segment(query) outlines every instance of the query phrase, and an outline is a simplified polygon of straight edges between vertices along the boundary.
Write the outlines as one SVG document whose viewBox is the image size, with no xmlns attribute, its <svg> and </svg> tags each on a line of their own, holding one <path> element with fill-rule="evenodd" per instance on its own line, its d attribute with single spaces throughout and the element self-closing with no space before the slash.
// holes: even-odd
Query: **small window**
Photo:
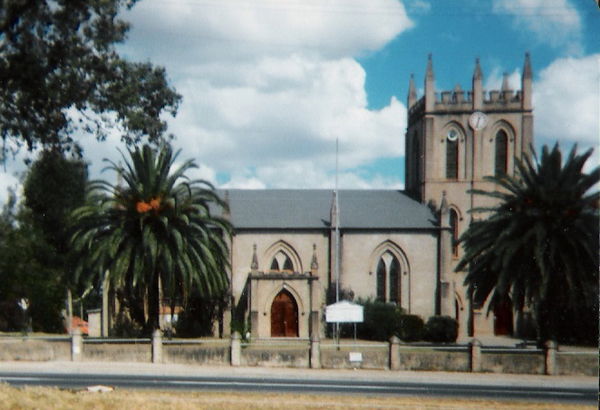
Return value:
<svg viewBox="0 0 600 410">
<path fill-rule="evenodd" d="M 450 209 L 449 214 L 449 223 L 451 231 L 452 241 L 452 252 L 455 257 L 458 256 L 458 240 L 459 236 L 458 225 L 458 215 L 455 209 Z"/>
<path fill-rule="evenodd" d="M 495 140 L 495 175 L 499 176 L 503 175 L 507 173 L 507 169 L 508 139 L 507 134 L 503 129 L 497 132 Z"/>
<path fill-rule="evenodd" d="M 446 143 L 446 178 L 451 179 L 458 179 L 458 139 L 451 140 L 447 138 Z"/>
<path fill-rule="evenodd" d="M 377 268 L 377 300 L 382 301 L 386 301 L 386 267 L 383 258 L 380 258 Z"/>
<path fill-rule="evenodd" d="M 395 303 L 399 303 L 400 299 L 400 266 L 398 261 L 396 257 L 393 257 L 389 268 L 390 286 L 390 301 Z"/>
<path fill-rule="evenodd" d="M 270 270 L 274 272 L 293 272 L 294 270 L 293 264 L 290 258 L 287 254 L 280 250 L 274 257 L 271 263 Z"/>
<path fill-rule="evenodd" d="M 377 300 L 384 302 L 400 303 L 401 287 L 401 268 L 398 259 L 391 252 L 387 251 L 380 257 L 377 266 L 376 281 L 376 290 Z"/>
<path fill-rule="evenodd" d="M 294 271 L 292 263 L 289 257 L 286 255 L 285 261 L 283 266 L 283 270 L 286 271 Z"/>
</svg>

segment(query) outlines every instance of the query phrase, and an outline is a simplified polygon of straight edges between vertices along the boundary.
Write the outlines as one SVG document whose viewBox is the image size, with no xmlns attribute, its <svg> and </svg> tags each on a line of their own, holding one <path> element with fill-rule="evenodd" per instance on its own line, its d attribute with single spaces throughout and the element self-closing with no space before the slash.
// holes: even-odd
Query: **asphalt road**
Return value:
<svg viewBox="0 0 600 410">
<path fill-rule="evenodd" d="M 0 372 L 0 381 L 16 386 L 52 386 L 71 389 L 78 389 L 95 385 L 106 385 L 121 388 L 138 389 L 205 391 L 271 392 L 385 395 L 466 398 L 480 398 L 500 400 L 530 400 L 538 402 L 558 402 L 584 404 L 598 404 L 598 390 L 588 387 L 556 387 L 489 385 L 457 383 L 402 382 L 384 381 L 365 381 L 341 379 L 246 377 L 175 376 L 171 375 L 84 374 L 9 372 Z"/>
</svg>

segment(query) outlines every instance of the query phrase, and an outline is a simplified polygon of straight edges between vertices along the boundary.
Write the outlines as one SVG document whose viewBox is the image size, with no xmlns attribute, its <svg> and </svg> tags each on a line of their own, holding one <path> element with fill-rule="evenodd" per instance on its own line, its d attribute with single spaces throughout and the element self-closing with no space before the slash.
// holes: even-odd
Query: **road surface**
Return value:
<svg viewBox="0 0 600 410">
<path fill-rule="evenodd" d="M 371 395 L 387 395 L 433 397 L 480 398 L 499 400 L 529 400 L 539 402 L 558 402 L 584 404 L 594 404 L 598 402 L 598 390 L 588 385 L 582 386 L 503 385 L 486 383 L 482 384 L 460 381 L 461 373 L 456 373 L 457 384 L 447 381 L 442 383 L 423 380 L 415 382 L 384 380 L 360 380 L 344 378 L 285 377 L 264 375 L 257 377 L 253 375 L 230 377 L 220 375 L 212 376 L 169 375 L 80 373 L 74 374 L 63 373 L 0 371 L 0 381 L 16 386 L 54 386 L 62 388 L 78 389 L 95 385 L 105 385 L 128 389 L 153 389 L 162 390 L 264 392 L 317 393 Z"/>
</svg>

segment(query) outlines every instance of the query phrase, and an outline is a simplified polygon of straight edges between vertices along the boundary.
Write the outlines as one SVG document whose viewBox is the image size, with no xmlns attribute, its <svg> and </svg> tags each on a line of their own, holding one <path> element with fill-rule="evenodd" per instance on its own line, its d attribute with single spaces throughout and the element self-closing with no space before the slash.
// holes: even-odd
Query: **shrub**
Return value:
<svg viewBox="0 0 600 410">
<path fill-rule="evenodd" d="M 400 319 L 403 313 L 402 309 L 394 305 L 379 301 L 375 301 L 370 299 L 364 300 L 359 299 L 357 303 L 364 306 L 364 322 L 358 325 L 357 332 L 359 338 L 367 340 L 388 341 L 391 336 L 400 334 Z"/>
<path fill-rule="evenodd" d="M 425 326 L 425 339 L 428 341 L 440 343 L 452 343 L 456 341 L 458 334 L 458 324 L 456 320 L 448 316 L 431 316 L 428 320 Z"/>
<path fill-rule="evenodd" d="M 175 326 L 175 331 L 178 337 L 200 337 L 213 336 L 213 328 L 215 323 L 219 323 L 219 336 L 222 336 L 222 321 L 223 313 L 228 306 L 228 294 L 224 293 L 211 298 L 203 297 L 196 291 L 190 297 L 182 313 L 180 314 Z"/>
<path fill-rule="evenodd" d="M 410 342 L 415 341 L 422 340 L 424 335 L 424 322 L 422 318 L 416 315 L 402 314 L 399 319 L 400 324 L 397 335 L 402 341 Z"/>
</svg>

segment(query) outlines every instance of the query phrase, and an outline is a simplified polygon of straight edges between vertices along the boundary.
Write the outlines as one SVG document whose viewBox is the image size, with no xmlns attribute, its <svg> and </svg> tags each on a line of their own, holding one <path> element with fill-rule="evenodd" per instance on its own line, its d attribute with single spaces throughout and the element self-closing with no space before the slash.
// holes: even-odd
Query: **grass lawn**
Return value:
<svg viewBox="0 0 600 410">
<path fill-rule="evenodd" d="M 533 409 L 592 409 L 596 406 L 576 406 L 570 405 L 527 402 L 405 397 L 349 396 L 294 394 L 210 392 L 172 392 L 149 390 L 117 390 L 106 393 L 92 393 L 81 391 L 62 390 L 54 388 L 38 387 L 16 388 L 0 384 L 0 409 L 124 409 L 130 410 L 177 409 L 313 409 Z"/>
</svg>

